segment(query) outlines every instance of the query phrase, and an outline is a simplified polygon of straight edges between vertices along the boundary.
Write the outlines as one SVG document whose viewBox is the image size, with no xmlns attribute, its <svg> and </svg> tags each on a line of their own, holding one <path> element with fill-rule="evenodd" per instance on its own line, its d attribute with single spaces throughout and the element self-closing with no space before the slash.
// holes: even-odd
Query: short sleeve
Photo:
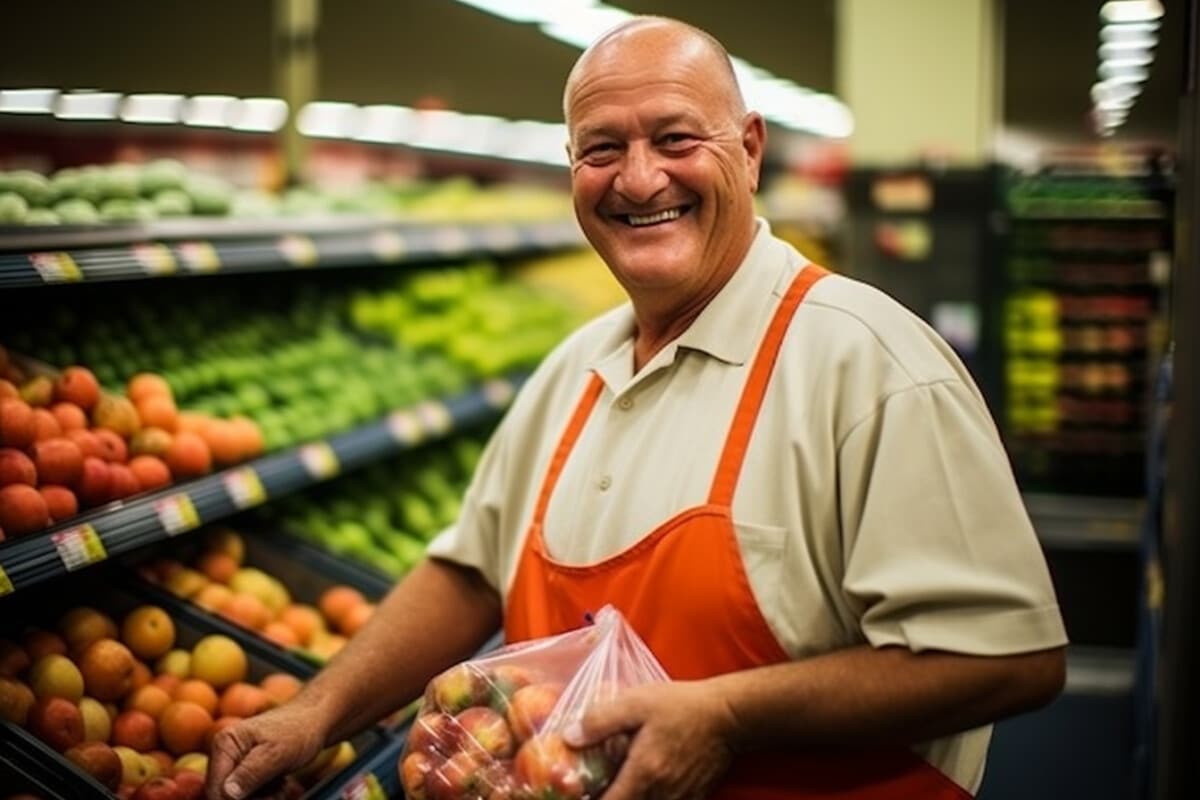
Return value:
<svg viewBox="0 0 1200 800">
<path fill-rule="evenodd" d="M 1066 636 L 1047 566 L 992 421 L 977 394 L 957 379 L 906 387 L 887 396 L 871 414 L 851 428 L 838 448 L 839 502 L 845 564 L 842 591 L 860 620 L 863 634 L 872 645 L 902 645 L 916 651 L 934 649 L 978 655 L 1017 654 L 1066 644 Z"/>
</svg>

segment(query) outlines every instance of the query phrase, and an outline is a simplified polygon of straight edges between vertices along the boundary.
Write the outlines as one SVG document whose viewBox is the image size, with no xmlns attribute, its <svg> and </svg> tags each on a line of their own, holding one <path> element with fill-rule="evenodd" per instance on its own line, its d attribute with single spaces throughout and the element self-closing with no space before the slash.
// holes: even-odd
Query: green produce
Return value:
<svg viewBox="0 0 1200 800">
<path fill-rule="evenodd" d="M 50 209 L 40 208 L 29 209 L 23 222 L 28 225 L 57 225 L 61 223 L 59 215 Z"/>
<path fill-rule="evenodd" d="M 95 206 L 87 200 L 80 198 L 72 198 L 59 201 L 54 205 L 53 209 L 63 223 L 70 224 L 93 224 L 100 221 L 100 216 Z"/>
<path fill-rule="evenodd" d="M 190 215 L 194 209 L 191 197 L 185 192 L 177 188 L 166 188 L 153 195 L 153 204 L 159 217 L 181 217 Z"/>
<path fill-rule="evenodd" d="M 28 204 L 23 196 L 13 191 L 6 191 L 0 194 L 0 224 L 23 224 L 28 211 Z"/>
</svg>

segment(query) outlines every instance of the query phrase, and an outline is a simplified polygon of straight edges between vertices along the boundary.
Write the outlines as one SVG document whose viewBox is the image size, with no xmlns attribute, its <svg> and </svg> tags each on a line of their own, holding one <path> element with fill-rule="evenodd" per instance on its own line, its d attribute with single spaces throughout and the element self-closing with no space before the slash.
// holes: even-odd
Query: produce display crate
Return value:
<svg viewBox="0 0 1200 800">
<path fill-rule="evenodd" d="M 30 624 L 52 629 L 59 616 L 74 605 L 90 605 L 118 620 L 138 606 L 150 603 L 164 607 L 175 623 L 177 645 L 189 649 L 204 636 L 221 633 L 236 639 L 246 653 L 248 666 L 247 679 L 255 682 L 271 672 L 286 672 L 305 680 L 313 672 L 256 637 L 248 636 L 236 626 L 215 624 L 165 593 L 148 592 L 121 571 L 106 570 L 70 580 L 54 582 L 18 596 L 0 604 L 0 636 L 14 636 Z M 65 797 L 117 799 L 117 795 L 104 787 L 23 728 L 0 721 L 0 751 L 19 767 L 28 771 L 51 770 L 62 777 L 62 792 Z M 372 728 L 350 739 L 356 751 L 355 761 L 340 773 L 328 776 L 305 792 L 305 800 L 342 796 L 335 789 L 365 774 L 364 767 L 390 740 L 383 728 Z"/>
<path fill-rule="evenodd" d="M 57 774 L 51 765 L 33 765 L 22 763 L 16 763 L 8 758 L 6 742 L 0 741 L 0 800 L 4 800 L 19 795 L 27 795 L 45 800 L 85 798 L 92 796 L 93 787 L 88 784 L 75 785 L 74 775 Z"/>
</svg>

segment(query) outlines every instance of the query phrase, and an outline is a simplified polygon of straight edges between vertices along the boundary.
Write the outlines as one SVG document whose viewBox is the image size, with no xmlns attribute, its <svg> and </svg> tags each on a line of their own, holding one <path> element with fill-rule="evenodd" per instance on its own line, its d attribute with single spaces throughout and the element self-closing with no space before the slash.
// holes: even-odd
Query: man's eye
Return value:
<svg viewBox="0 0 1200 800">
<path fill-rule="evenodd" d="M 663 135 L 660 140 L 663 145 L 670 147 L 677 147 L 689 144 L 694 141 L 694 137 L 689 134 L 676 132 Z"/>
</svg>

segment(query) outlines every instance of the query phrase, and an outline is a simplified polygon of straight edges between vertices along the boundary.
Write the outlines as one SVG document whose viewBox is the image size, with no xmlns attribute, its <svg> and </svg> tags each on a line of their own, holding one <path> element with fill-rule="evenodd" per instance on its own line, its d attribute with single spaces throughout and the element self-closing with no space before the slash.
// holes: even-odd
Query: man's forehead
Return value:
<svg viewBox="0 0 1200 800">
<path fill-rule="evenodd" d="M 572 124 L 571 131 L 577 138 L 585 138 L 591 136 L 615 136 L 627 134 L 629 121 L 635 118 L 638 126 L 652 131 L 677 125 L 702 127 L 707 117 L 700 109 L 682 107 L 678 108 L 665 107 L 661 105 L 647 104 L 640 113 L 627 107 L 611 107 L 611 113 L 605 114 L 603 108 L 587 115 Z"/>
</svg>

